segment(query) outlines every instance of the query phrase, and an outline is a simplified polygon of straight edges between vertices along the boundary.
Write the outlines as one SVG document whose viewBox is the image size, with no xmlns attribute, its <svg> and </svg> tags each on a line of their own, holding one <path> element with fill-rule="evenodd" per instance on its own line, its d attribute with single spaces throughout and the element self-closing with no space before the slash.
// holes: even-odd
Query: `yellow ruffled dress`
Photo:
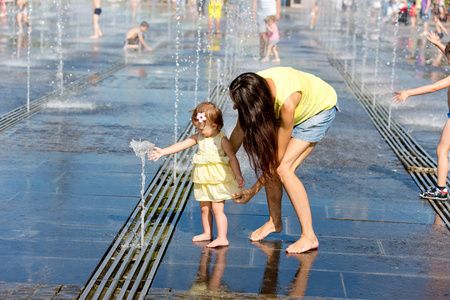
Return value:
<svg viewBox="0 0 450 300">
<path fill-rule="evenodd" d="M 210 138 L 206 138 L 200 134 L 198 136 L 198 151 L 194 156 L 192 160 L 194 165 L 192 173 L 192 180 L 194 183 L 194 198 L 198 201 L 211 201 L 215 202 L 230 199 L 232 194 L 241 191 L 239 187 L 234 174 L 229 163 L 229 158 L 225 153 L 221 145 L 221 139 L 225 136 L 223 132 L 220 132 L 216 137 Z"/>
</svg>

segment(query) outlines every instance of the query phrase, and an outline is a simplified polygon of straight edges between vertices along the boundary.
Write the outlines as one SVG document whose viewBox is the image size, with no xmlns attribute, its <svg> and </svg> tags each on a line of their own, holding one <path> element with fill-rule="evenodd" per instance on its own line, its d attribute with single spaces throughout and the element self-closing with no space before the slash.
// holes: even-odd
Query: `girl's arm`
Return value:
<svg viewBox="0 0 450 300">
<path fill-rule="evenodd" d="M 393 102 L 402 102 L 402 105 L 408 97 L 430 93 L 432 93 L 448 87 L 450 87 L 450 76 L 447 77 L 433 84 L 420 87 L 413 89 L 403 91 L 399 92 L 395 92 L 396 95 L 393 98 Z"/>
<path fill-rule="evenodd" d="M 235 175 L 237 181 L 240 188 L 244 187 L 245 183 L 244 179 L 242 175 L 239 162 L 234 152 L 233 151 L 231 142 L 224 136 L 221 141 L 221 145 L 225 153 L 230 159 L 230 165 Z"/>
<path fill-rule="evenodd" d="M 434 44 L 436 46 L 445 54 L 445 47 L 442 43 L 440 39 L 437 35 L 436 33 L 431 31 L 431 32 L 428 33 L 427 40 Z"/>
<path fill-rule="evenodd" d="M 179 152 L 183 150 L 193 146 L 197 144 L 198 136 L 198 134 L 196 134 L 181 142 L 172 145 L 168 147 L 163 149 L 154 146 L 154 150 L 149 153 L 148 155 L 150 160 L 156 161 L 163 156 Z"/>
<path fill-rule="evenodd" d="M 267 24 L 266 27 L 268 31 L 273 32 L 275 31 L 275 28 L 272 26 Z"/>
<path fill-rule="evenodd" d="M 289 143 L 292 133 L 294 125 L 294 120 L 295 110 L 297 106 L 301 99 L 301 92 L 295 92 L 288 97 L 285 101 L 281 107 L 280 112 L 280 127 L 278 133 L 278 158 L 279 162 L 281 162 Z"/>
</svg>

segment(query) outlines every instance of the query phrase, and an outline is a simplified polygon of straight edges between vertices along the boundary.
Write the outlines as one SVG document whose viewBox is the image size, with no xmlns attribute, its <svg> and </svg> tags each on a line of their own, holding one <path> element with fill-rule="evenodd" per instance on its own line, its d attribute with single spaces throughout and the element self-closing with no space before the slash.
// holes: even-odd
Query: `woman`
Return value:
<svg viewBox="0 0 450 300">
<path fill-rule="evenodd" d="M 328 84 L 316 76 L 287 67 L 278 67 L 255 73 L 245 73 L 238 76 L 230 85 L 230 96 L 234 104 L 233 108 L 238 110 L 238 121 L 230 138 L 235 153 L 242 143 L 259 180 L 253 187 L 233 195 L 235 203 L 246 203 L 265 185 L 270 217 L 268 222 L 253 232 L 250 238 L 253 241 L 261 240 L 271 233 L 279 233 L 282 229 L 281 210 L 282 188 L 283 185 L 298 216 L 302 231 L 300 239 L 285 250 L 290 253 L 301 253 L 318 247 L 319 243 L 313 229 L 312 220 L 307 194 L 295 171 L 314 148 L 319 140 L 323 137 L 334 119 L 337 108 L 337 96 L 335 90 Z"/>
</svg>

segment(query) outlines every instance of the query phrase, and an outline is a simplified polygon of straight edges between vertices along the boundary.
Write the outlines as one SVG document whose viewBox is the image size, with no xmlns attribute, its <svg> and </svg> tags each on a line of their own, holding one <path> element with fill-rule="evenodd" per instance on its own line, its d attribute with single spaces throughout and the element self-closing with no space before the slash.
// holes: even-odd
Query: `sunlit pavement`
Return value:
<svg viewBox="0 0 450 300">
<path fill-rule="evenodd" d="M 320 243 L 319 249 L 300 255 L 286 255 L 285 248 L 300 237 L 300 226 L 286 194 L 283 199 L 283 232 L 268 236 L 265 241 L 251 243 L 247 237 L 268 219 L 264 190 L 244 206 L 227 202 L 229 248 L 206 249 L 204 243 L 192 243 L 191 238 L 202 231 L 198 203 L 190 197 L 148 294 L 147 299 L 215 297 L 238 299 L 289 297 L 372 299 L 442 299 L 450 296 L 450 233 L 427 202 L 418 197 L 419 190 L 374 126 L 339 74 L 329 63 L 325 49 L 315 38 L 315 33 L 307 30 L 308 10 L 286 9 L 279 24 L 282 34 L 279 49 L 282 65 L 294 67 L 321 77 L 337 90 L 341 110 L 328 133 L 297 172 L 308 193 L 315 231 Z M 145 139 L 165 147 L 173 141 L 175 57 L 174 37 L 177 25 L 166 6 L 160 6 L 157 13 L 149 7 L 137 14 L 135 25 L 142 19 L 149 21 L 151 33 L 146 33 L 151 45 L 158 45 L 153 53 L 141 53 L 141 58 L 98 83 L 48 105 L 45 110 L 0 133 L 0 224 L 0 299 L 74 299 L 92 274 L 117 233 L 139 201 L 141 170 L 140 161 L 129 147 L 130 139 Z M 94 74 L 125 58 L 122 49 L 125 32 L 132 26 L 131 11 L 122 4 L 105 3 L 102 27 L 105 36 L 99 40 L 90 40 L 90 3 L 78 2 L 68 10 L 62 43 L 65 83 Z M 4 100 L 0 106 L 1 115 L 26 103 L 28 49 L 17 46 L 10 23 L 1 23 L 8 35 L 1 43 L 1 81 Z M 44 22 L 32 25 L 37 45 L 42 45 L 40 26 L 56 36 L 44 35 L 46 47 L 31 47 L 31 99 L 42 97 L 58 88 L 59 50 L 53 50 L 58 41 L 56 30 Z M 180 56 L 185 66 L 180 75 L 180 97 L 177 120 L 181 130 L 188 123 L 195 93 L 196 23 L 188 18 L 182 25 Z M 199 101 L 205 100 L 208 84 L 207 53 L 200 64 Z M 246 54 L 242 71 L 256 71 L 274 64 L 253 62 L 254 46 Z M 242 150 L 238 153 L 248 187 L 256 180 Z M 236 115 L 229 102 L 225 110 L 225 132 L 229 135 L 235 123 Z M 49 22 L 57 18 L 49 3 L 34 7 L 50 12 L 41 18 Z M 148 162 L 145 168 L 150 181 L 160 164 Z M 223 58 L 226 46 L 213 53 Z"/>
</svg>

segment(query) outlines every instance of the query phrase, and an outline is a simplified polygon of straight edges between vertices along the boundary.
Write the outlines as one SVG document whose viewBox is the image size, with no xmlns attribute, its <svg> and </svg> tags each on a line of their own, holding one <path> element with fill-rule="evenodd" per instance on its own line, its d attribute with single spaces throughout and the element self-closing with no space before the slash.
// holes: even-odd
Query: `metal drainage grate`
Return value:
<svg viewBox="0 0 450 300">
<path fill-rule="evenodd" d="M 140 247 L 141 220 L 140 215 L 142 207 L 137 206 L 119 233 L 81 293 L 79 299 L 143 299 L 150 288 L 152 282 L 177 223 L 183 210 L 193 185 L 190 179 L 190 175 L 192 168 L 191 159 L 196 151 L 194 146 L 181 152 L 177 155 L 179 165 L 189 166 L 181 171 L 173 172 L 175 155 L 169 157 L 158 171 L 144 195 L 146 210 L 144 232 L 144 247 Z M 216 86 L 211 93 L 210 101 L 222 108 L 228 96 L 228 90 L 221 86 Z M 194 126 L 190 123 L 180 136 L 179 140 L 184 140 L 194 133 Z"/>
<path fill-rule="evenodd" d="M 29 107 L 26 105 L 21 106 L 0 117 L 0 133 L 20 122 L 32 115 L 44 109 L 44 104 L 52 100 L 65 98 L 89 87 L 108 77 L 114 73 L 126 67 L 128 64 L 121 62 L 119 62 L 99 72 L 92 75 L 86 76 L 77 80 L 71 84 L 66 86 L 63 93 L 60 91 L 56 91 L 40 98 L 30 102 Z"/>
<path fill-rule="evenodd" d="M 361 84 L 355 76 L 352 81 L 352 76 L 345 71 L 345 67 L 341 60 L 330 58 L 329 59 L 333 66 L 339 71 L 349 87 L 360 102 L 370 117 L 375 126 L 400 160 L 414 181 L 422 191 L 427 190 L 430 186 L 434 186 L 437 181 L 437 176 L 436 172 L 437 164 L 430 156 L 396 121 L 391 118 L 389 122 L 389 114 L 384 107 L 374 101 L 374 97 L 363 92 L 361 88 Z M 429 202 L 450 230 L 450 207 L 448 201 L 429 200 Z M 447 184 L 450 185 L 449 179 L 447 177 Z"/>
</svg>

